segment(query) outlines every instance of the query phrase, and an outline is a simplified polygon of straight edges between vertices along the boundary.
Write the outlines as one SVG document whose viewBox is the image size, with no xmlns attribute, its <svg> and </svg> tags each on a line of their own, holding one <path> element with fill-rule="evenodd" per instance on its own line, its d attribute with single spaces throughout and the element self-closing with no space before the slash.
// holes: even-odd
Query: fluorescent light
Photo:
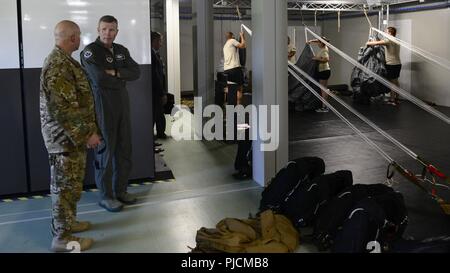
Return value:
<svg viewBox="0 0 450 273">
<path fill-rule="evenodd" d="M 73 10 L 75 11 L 70 11 L 71 14 L 88 14 L 88 11 L 86 10 Z"/>
<path fill-rule="evenodd" d="M 67 5 L 72 6 L 79 7 L 83 7 L 88 5 L 88 2 L 79 0 L 67 0 Z"/>
<path fill-rule="evenodd" d="M 72 14 L 71 19 L 74 21 L 87 21 L 88 19 L 89 18 L 85 16 L 73 15 Z"/>
</svg>

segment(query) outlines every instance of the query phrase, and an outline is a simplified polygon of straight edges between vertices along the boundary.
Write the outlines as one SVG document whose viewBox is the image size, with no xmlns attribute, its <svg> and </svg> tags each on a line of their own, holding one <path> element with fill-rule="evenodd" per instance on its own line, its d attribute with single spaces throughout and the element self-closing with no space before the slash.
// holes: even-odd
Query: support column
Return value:
<svg viewBox="0 0 450 273">
<path fill-rule="evenodd" d="M 196 35 L 194 35 L 194 45 L 196 45 L 196 67 L 196 84 L 194 94 L 199 97 L 202 97 L 203 107 L 214 103 L 214 34 L 213 5 L 214 1 L 208 0 L 193 0 L 193 10 L 196 27 Z"/>
<path fill-rule="evenodd" d="M 253 141 L 253 179 L 260 185 L 265 186 L 270 179 L 288 162 L 288 101 L 287 42 L 287 0 L 258 0 L 252 2 L 252 23 L 253 29 L 252 44 L 256 46 L 252 49 L 253 71 L 253 102 L 259 110 L 264 105 L 270 106 L 275 105 L 279 105 L 279 115 L 276 121 L 279 127 L 279 139 L 275 140 L 279 143 L 278 149 L 274 151 L 261 151 L 261 144 L 265 144 L 258 134 L 258 140 Z M 268 115 L 264 116 L 259 115 L 257 119 L 268 121 L 269 131 L 271 131 L 270 125 L 271 115 L 269 110 Z"/>
<path fill-rule="evenodd" d="M 173 94 L 175 97 L 175 103 L 180 105 L 181 99 L 181 87 L 180 64 L 180 42 L 179 19 L 179 0 L 166 0 L 166 6 L 167 42 L 167 82 L 168 92 Z"/>
</svg>

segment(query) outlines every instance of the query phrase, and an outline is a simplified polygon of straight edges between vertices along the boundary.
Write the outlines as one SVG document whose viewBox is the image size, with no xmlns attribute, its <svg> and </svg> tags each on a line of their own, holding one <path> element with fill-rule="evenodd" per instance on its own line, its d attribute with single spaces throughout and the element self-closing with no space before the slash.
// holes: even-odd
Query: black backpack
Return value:
<svg viewBox="0 0 450 273">
<path fill-rule="evenodd" d="M 351 171 L 337 171 L 337 172 L 316 177 L 315 179 L 302 181 L 286 199 L 282 204 L 281 213 L 285 214 L 292 222 L 296 228 L 300 228 L 310 226 L 314 221 L 316 216 L 320 210 L 326 203 L 329 200 L 344 189 L 352 185 L 353 180 Z"/>
<path fill-rule="evenodd" d="M 271 209 L 276 212 L 280 212 L 282 203 L 283 203 L 288 195 L 303 181 L 314 178 L 324 173 L 325 169 L 325 165 L 322 159 L 315 157 L 302 157 L 289 162 L 284 168 L 280 170 L 263 191 L 259 210 L 264 211 L 268 209 Z"/>
<path fill-rule="evenodd" d="M 313 241 L 320 251 L 323 251 L 329 249 L 333 243 L 337 232 L 341 228 L 345 221 L 351 213 L 356 204 L 365 198 L 384 194 L 389 192 L 393 192 L 393 189 L 383 184 L 377 184 L 369 185 L 357 184 L 346 189 L 329 201 L 321 211 L 317 215 L 314 228 Z"/>
<path fill-rule="evenodd" d="M 394 191 L 379 195 L 365 198 L 357 203 L 343 224 L 342 229 L 338 230 L 332 250 L 332 252 L 343 253 L 360 253 L 372 251 L 382 252 L 385 246 L 401 238 L 406 227 L 407 223 L 407 211 L 405 206 L 403 196 L 399 193 Z"/>
</svg>

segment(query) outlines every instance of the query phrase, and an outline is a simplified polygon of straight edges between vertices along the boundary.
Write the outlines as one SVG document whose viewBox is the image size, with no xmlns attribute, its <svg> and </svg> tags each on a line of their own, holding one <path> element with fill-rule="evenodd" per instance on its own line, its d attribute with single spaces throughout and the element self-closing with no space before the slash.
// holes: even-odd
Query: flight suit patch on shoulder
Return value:
<svg viewBox="0 0 450 273">
<path fill-rule="evenodd" d="M 108 56 L 106 59 L 107 62 L 109 63 L 113 63 L 114 59 L 113 61 L 113 58 Z"/>
<path fill-rule="evenodd" d="M 123 54 L 117 54 L 116 56 L 116 60 L 121 61 L 125 60 L 125 55 Z"/>
<path fill-rule="evenodd" d="M 93 54 L 90 50 L 86 50 L 83 55 L 85 59 L 86 58 L 87 59 L 91 57 Z"/>
</svg>

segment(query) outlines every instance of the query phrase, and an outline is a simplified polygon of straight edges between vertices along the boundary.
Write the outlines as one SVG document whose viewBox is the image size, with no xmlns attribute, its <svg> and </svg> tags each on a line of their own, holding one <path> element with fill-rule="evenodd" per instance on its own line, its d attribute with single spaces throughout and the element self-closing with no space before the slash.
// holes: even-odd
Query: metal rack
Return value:
<svg viewBox="0 0 450 273">
<path fill-rule="evenodd" d="M 297 0 L 299 1 L 288 1 L 288 10 L 316 11 L 328 11 L 332 12 L 339 11 L 360 11 L 368 8 L 367 1 L 303 1 Z"/>
<path fill-rule="evenodd" d="M 344 12 L 362 12 L 365 10 L 372 15 L 378 13 L 378 28 L 382 28 L 383 26 L 388 24 L 389 20 L 390 6 L 415 2 L 419 3 L 421 0 L 320 0 L 316 1 L 312 0 L 287 0 L 287 5 L 291 15 L 295 15 L 295 11 L 303 12 L 302 17 L 303 15 L 316 16 L 325 16 L 334 13 L 339 13 L 338 17 Z M 252 0 L 214 0 L 213 5 L 216 14 L 236 14 L 236 6 L 240 9 L 244 15 L 249 16 L 249 11 L 251 8 Z M 152 6 L 154 15 L 159 15 L 159 17 L 163 17 L 163 0 L 152 0 L 154 4 Z M 183 1 L 185 7 L 189 1 Z"/>
<path fill-rule="evenodd" d="M 389 21 L 390 5 L 404 4 L 414 2 L 418 2 L 420 1 L 402 0 L 340 0 L 342 1 L 330 0 L 315 1 L 309 0 L 288 0 L 288 10 L 294 11 L 298 10 L 299 11 L 314 12 L 316 15 L 319 10 L 323 13 L 333 13 L 338 12 L 338 18 L 341 12 L 363 12 L 364 10 L 370 13 L 378 12 L 378 29 L 388 25 Z"/>
<path fill-rule="evenodd" d="M 251 9 L 251 0 L 215 0 L 214 4 L 214 8 L 221 9 L 226 8 L 231 9 L 235 9 L 238 5 L 240 9 Z"/>
</svg>

